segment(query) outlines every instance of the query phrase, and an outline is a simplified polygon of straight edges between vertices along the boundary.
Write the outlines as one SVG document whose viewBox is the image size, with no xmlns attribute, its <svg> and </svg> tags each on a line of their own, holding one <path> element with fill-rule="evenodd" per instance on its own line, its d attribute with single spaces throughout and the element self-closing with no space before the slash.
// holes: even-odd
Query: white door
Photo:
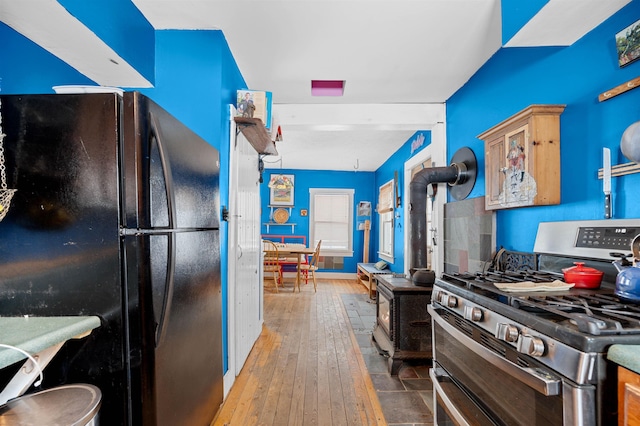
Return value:
<svg viewBox="0 0 640 426">
<path fill-rule="evenodd" d="M 261 273 L 260 210 L 261 206 L 259 188 L 258 154 L 241 133 L 236 136 L 235 122 L 231 119 L 229 179 L 228 274 L 228 318 L 229 366 L 225 379 L 225 396 L 245 363 L 249 353 L 260 334 L 263 321 L 262 284 Z M 234 117 L 234 108 L 231 107 L 231 117 Z"/>
</svg>

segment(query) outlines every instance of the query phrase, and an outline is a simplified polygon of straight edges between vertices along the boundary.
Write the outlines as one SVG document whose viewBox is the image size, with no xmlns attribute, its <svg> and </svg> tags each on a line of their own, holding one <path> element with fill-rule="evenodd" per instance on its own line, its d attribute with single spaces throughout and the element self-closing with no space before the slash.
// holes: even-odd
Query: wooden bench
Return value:
<svg viewBox="0 0 640 426">
<path fill-rule="evenodd" d="M 373 275 L 380 274 L 389 273 L 389 270 L 380 270 L 376 268 L 374 263 L 357 263 L 357 277 L 358 281 L 368 289 L 370 299 L 375 299 L 376 287 L 375 280 L 372 279 Z"/>
</svg>

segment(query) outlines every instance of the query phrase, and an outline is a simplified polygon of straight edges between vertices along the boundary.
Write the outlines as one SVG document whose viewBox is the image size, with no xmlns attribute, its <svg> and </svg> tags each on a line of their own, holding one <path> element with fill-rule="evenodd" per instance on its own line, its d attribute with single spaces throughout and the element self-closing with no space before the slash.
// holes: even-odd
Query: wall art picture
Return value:
<svg viewBox="0 0 640 426">
<path fill-rule="evenodd" d="M 367 201 L 360 201 L 358 205 L 358 216 L 371 216 L 371 202 Z"/>
<path fill-rule="evenodd" d="M 275 179 L 272 176 L 273 184 L 270 181 L 270 205 L 279 206 L 294 206 L 294 175 L 278 175 Z"/>
<path fill-rule="evenodd" d="M 616 41 L 616 46 L 618 57 L 619 66 L 623 67 L 640 58 L 640 19 L 615 35 Z"/>
</svg>

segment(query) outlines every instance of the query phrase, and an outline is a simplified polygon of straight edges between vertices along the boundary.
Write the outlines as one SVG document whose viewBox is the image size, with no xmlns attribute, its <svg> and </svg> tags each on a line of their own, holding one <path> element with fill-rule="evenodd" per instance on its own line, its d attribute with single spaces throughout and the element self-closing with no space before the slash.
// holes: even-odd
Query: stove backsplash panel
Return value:
<svg viewBox="0 0 640 426">
<path fill-rule="evenodd" d="M 444 207 L 444 272 L 448 273 L 463 272 L 475 272 L 484 270 L 487 263 L 491 261 L 495 244 L 495 213 L 484 209 L 484 196 L 458 201 L 446 203 Z"/>
</svg>

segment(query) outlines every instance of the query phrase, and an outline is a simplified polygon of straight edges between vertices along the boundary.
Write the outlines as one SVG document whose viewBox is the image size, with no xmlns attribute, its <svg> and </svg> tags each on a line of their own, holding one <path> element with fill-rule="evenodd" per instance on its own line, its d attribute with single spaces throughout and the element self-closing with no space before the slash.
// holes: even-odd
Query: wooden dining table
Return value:
<svg viewBox="0 0 640 426">
<path fill-rule="evenodd" d="M 294 286 L 294 293 L 296 288 L 296 286 L 300 292 L 300 267 L 302 260 L 303 255 L 313 255 L 316 249 L 308 247 L 300 246 L 298 247 L 294 246 L 290 247 L 286 246 L 284 247 L 278 247 L 278 253 L 280 257 L 290 255 L 296 256 L 297 260 L 297 267 L 296 280 Z"/>
</svg>

